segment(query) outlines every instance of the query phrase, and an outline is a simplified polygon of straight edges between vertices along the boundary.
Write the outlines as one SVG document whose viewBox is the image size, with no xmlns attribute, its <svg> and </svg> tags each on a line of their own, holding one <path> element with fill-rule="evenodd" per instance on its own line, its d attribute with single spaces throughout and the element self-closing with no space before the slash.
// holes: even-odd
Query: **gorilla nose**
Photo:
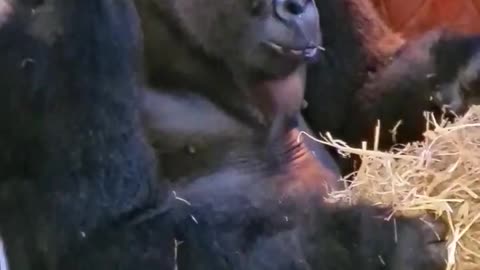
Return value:
<svg viewBox="0 0 480 270">
<path fill-rule="evenodd" d="M 308 0 L 274 0 L 274 9 L 277 16 L 281 19 L 287 21 L 289 21 L 298 16 L 304 13 L 307 5 Z"/>
<path fill-rule="evenodd" d="M 292 47 L 318 47 L 321 43 L 321 34 L 319 22 L 319 14 L 314 0 L 273 0 L 273 8 L 274 16 L 286 26 L 293 31 L 296 45 Z"/>
</svg>

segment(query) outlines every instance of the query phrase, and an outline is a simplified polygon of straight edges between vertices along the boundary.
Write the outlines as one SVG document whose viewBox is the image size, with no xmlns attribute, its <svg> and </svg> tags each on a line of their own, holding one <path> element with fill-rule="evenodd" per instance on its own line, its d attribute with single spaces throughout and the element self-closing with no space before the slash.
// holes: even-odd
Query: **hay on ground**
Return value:
<svg viewBox="0 0 480 270">
<path fill-rule="evenodd" d="M 344 191 L 332 193 L 330 199 L 347 203 L 355 203 L 361 201 L 368 201 L 376 204 L 392 206 L 396 212 L 407 215 L 420 214 L 428 211 L 443 217 L 449 223 L 450 231 L 448 238 L 448 270 L 467 270 L 480 269 L 480 106 L 473 106 L 464 117 L 460 118 L 453 124 L 437 123 L 432 116 L 428 115 L 429 122 L 433 124 L 434 128 L 426 131 L 424 141 L 410 144 L 398 149 L 393 149 L 389 153 L 371 150 L 349 148 L 344 143 L 329 136 L 323 137 L 322 143 L 333 146 L 343 153 L 360 155 L 362 159 L 362 164 L 359 170 L 347 180 L 354 182 Z M 376 141 L 380 139 L 377 134 Z"/>
</svg>

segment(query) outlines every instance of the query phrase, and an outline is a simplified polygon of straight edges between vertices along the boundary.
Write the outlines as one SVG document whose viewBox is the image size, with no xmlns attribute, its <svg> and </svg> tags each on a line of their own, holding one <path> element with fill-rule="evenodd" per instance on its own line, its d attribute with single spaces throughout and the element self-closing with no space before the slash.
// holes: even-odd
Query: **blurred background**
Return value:
<svg viewBox="0 0 480 270">
<path fill-rule="evenodd" d="M 414 37 L 437 26 L 443 26 L 456 31 L 466 33 L 480 33 L 480 0 L 371 0 L 386 23 L 390 25 L 394 30 L 402 33 L 407 38 Z"/>
</svg>

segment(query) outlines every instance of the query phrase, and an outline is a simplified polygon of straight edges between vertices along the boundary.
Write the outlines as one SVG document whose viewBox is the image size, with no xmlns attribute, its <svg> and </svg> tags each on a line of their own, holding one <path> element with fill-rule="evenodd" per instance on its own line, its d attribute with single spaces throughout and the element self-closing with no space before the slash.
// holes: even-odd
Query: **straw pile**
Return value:
<svg viewBox="0 0 480 270">
<path fill-rule="evenodd" d="M 449 223 L 450 231 L 448 242 L 448 270 L 463 270 L 480 269 L 480 106 L 475 106 L 470 109 L 468 113 L 453 124 L 437 123 L 431 115 L 425 115 L 433 127 L 425 132 L 425 141 L 407 145 L 400 149 L 393 149 L 388 153 L 371 150 L 350 148 L 340 141 L 334 139 L 330 136 L 323 137 L 322 143 L 336 147 L 341 153 L 361 155 L 362 165 L 358 172 L 347 179 L 354 182 L 344 191 L 332 193 L 330 199 L 347 203 L 353 203 L 366 200 L 372 203 L 392 206 L 396 212 L 408 215 L 432 212 L 444 218 Z"/>
</svg>

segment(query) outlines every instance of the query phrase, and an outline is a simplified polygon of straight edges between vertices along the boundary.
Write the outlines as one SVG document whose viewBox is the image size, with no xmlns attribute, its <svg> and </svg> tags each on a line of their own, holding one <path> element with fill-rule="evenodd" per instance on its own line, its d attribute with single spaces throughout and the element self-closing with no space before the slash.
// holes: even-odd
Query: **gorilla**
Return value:
<svg viewBox="0 0 480 270">
<path fill-rule="evenodd" d="M 480 76 L 480 63 L 477 58 L 480 51 L 480 36 L 465 36 L 440 29 L 435 29 L 414 40 L 407 41 L 393 32 L 381 21 L 369 0 L 316 0 L 320 17 L 325 51 L 317 62 L 311 64 L 308 68 L 305 97 L 308 105 L 302 112 L 307 122 L 316 134 L 329 132 L 336 138 L 341 139 L 351 146 L 360 147 L 362 141 L 367 141 L 372 148 L 377 120 L 380 120 L 380 134 L 379 149 L 388 150 L 393 146 L 423 139 L 423 133 L 427 125 L 423 111 L 433 112 L 437 117 L 446 116 L 450 119 L 465 112 L 469 105 L 478 103 Z M 343 174 L 351 172 L 354 168 L 349 159 L 341 165 Z"/>
<path fill-rule="evenodd" d="M 442 269 L 444 265 L 444 247 L 445 226 L 431 217 L 404 217 L 397 215 L 388 220 L 391 210 L 367 205 L 344 206 L 328 203 L 323 198 L 331 188 L 338 188 L 338 170 L 325 149 L 298 140 L 299 131 L 309 130 L 300 113 L 303 101 L 303 83 L 307 63 L 314 60 L 322 49 L 321 33 L 316 2 L 309 0 L 135 0 L 144 33 L 144 53 L 147 88 L 143 93 L 143 122 L 157 153 L 161 183 L 167 179 L 171 192 L 165 203 L 145 219 L 162 216 L 175 226 L 175 257 L 178 269 L 289 269 L 393 269 Z"/>
<path fill-rule="evenodd" d="M 311 8 L 297 20 L 286 8 L 290 5 L 295 6 L 295 2 L 280 2 L 274 13 L 268 11 L 273 5 L 264 0 L 256 3 L 233 1 L 225 3 L 225 9 L 231 12 L 215 16 L 199 14 L 188 14 L 189 7 L 179 8 L 175 17 L 167 13 L 168 2 L 152 1 L 136 1 L 144 29 L 146 77 L 151 89 L 145 93 L 144 118 L 150 136 L 157 149 L 163 175 L 174 182 L 202 176 L 221 166 L 222 157 L 228 154 L 227 146 L 242 138 L 268 139 L 275 121 L 281 129 L 284 122 L 296 126 L 299 121 L 304 129 L 308 128 L 302 121 L 297 109 L 303 101 L 303 82 L 300 77 L 305 71 L 302 59 L 315 57 L 321 38 L 316 9 Z M 307 160 L 303 163 L 321 167 L 322 178 L 332 185 L 338 185 L 339 173 L 335 163 L 323 147 L 312 144 L 309 150 L 315 151 L 319 161 L 314 161 L 310 152 L 298 156 L 297 160 Z M 223 16 L 238 17 L 238 21 L 224 24 Z M 297 139 L 294 132 L 288 138 L 293 150 Z M 242 51 L 238 50 L 239 43 L 245 44 Z M 209 1 L 198 5 L 209 6 Z M 261 7 L 252 7 L 248 4 L 257 4 Z M 299 148 L 301 154 L 307 149 Z M 184 5 L 180 1 L 174 5 Z M 251 25 L 247 29 L 242 25 Z M 207 58 L 204 54 L 213 56 Z M 209 34 L 199 35 L 204 32 Z"/>
<path fill-rule="evenodd" d="M 141 73 L 139 24 L 133 3 L 127 0 L 20 0 L 1 2 L 0 46 L 2 63 L 0 67 L 0 112 L 2 123 L 0 164 L 1 168 L 0 193 L 0 265 L 9 269 L 172 269 L 176 266 L 180 269 L 393 269 L 442 269 L 446 226 L 430 217 L 424 219 L 398 216 L 388 220 L 389 209 L 358 205 L 347 207 L 326 204 L 322 199 L 326 189 L 321 181 L 330 176 L 295 137 L 302 125 L 298 113 L 301 102 L 302 87 L 296 88 L 304 60 L 313 57 L 320 43 L 316 7 L 312 1 L 261 1 L 165 0 L 144 6 L 162 20 L 165 32 L 157 39 L 179 54 L 178 62 L 164 62 L 165 86 L 158 89 L 159 94 L 178 101 L 165 109 L 169 114 L 171 108 L 187 114 L 193 107 L 197 116 L 217 115 L 205 128 L 227 121 L 243 133 L 205 135 L 189 149 L 188 154 L 219 155 L 216 160 L 209 158 L 206 165 L 184 160 L 173 165 L 181 167 L 188 162 L 205 170 L 184 169 L 187 180 L 171 183 L 161 178 L 163 166 L 157 170 L 156 161 L 143 133 L 140 111 L 144 97 L 138 91 Z M 174 68 L 182 61 L 192 64 L 184 73 L 177 73 Z M 216 81 L 209 81 L 217 72 L 222 89 L 210 88 Z M 159 124 L 171 125 L 168 114 L 157 118 Z M 163 144 L 175 148 L 169 134 Z M 227 55 L 233 55 L 231 64 L 222 63 Z M 194 134 L 182 133 L 178 139 L 194 137 Z M 264 37 L 275 41 L 263 43 Z"/>
<path fill-rule="evenodd" d="M 166 218 L 150 219 L 143 222 L 135 221 L 152 209 L 156 209 L 164 196 L 157 180 L 154 156 L 144 137 L 139 116 L 140 95 L 137 90 L 141 41 L 138 19 L 134 4 L 127 0 L 19 0 L 15 1 L 0 1 L 0 90 L 0 116 L 2 124 L 0 135 L 0 215 L 1 270 L 57 269 L 173 269 L 173 229 Z"/>
</svg>

